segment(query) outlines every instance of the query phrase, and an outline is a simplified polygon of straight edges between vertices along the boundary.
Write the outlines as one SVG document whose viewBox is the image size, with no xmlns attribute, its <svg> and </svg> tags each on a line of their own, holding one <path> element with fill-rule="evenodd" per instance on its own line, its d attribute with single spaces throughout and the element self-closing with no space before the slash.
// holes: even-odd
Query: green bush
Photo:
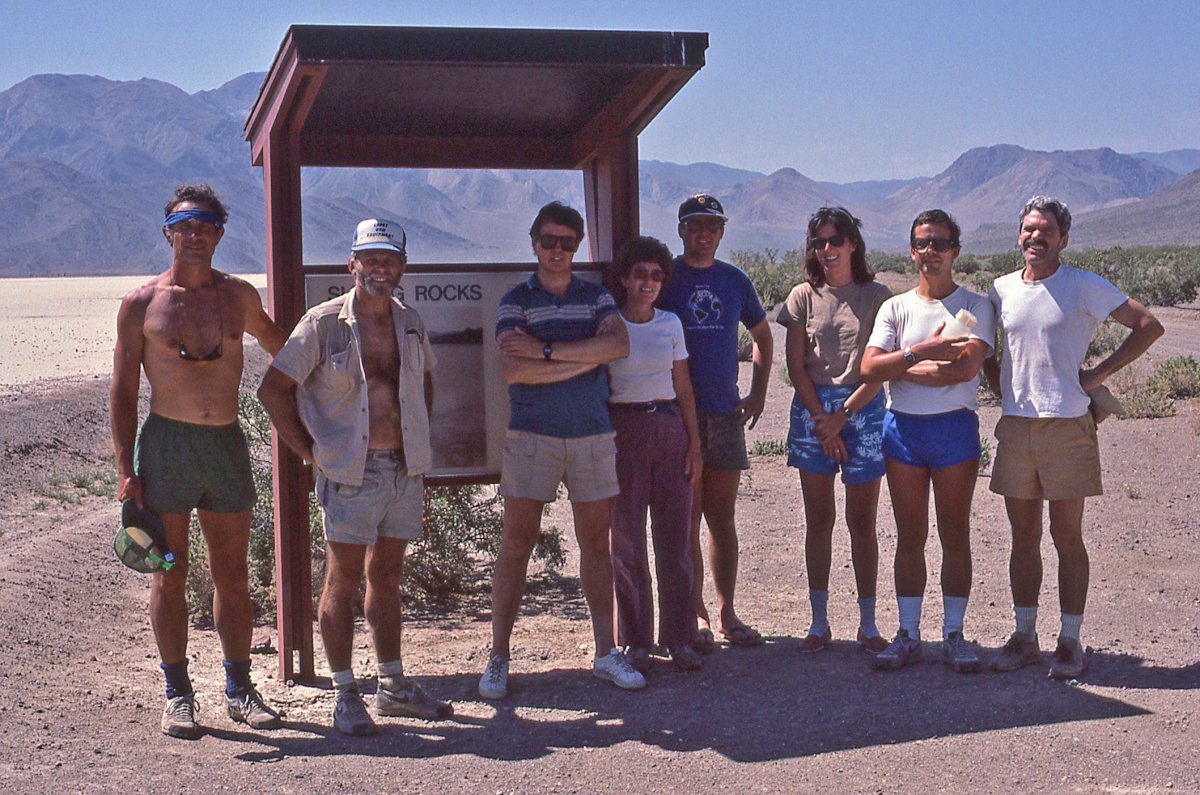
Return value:
<svg viewBox="0 0 1200 795">
<path fill-rule="evenodd" d="M 787 445 L 786 440 L 758 440 L 750 444 L 748 452 L 750 456 L 778 456 L 787 454 Z"/>
<path fill-rule="evenodd" d="M 730 255 L 732 263 L 745 272 L 750 279 L 763 305 L 769 308 L 785 300 L 793 287 L 804 280 L 803 252 L 793 249 L 786 252 L 780 257 L 778 249 L 769 248 L 759 251 L 737 250 Z"/>
<path fill-rule="evenodd" d="M 1086 354 L 1086 362 L 1093 363 L 1106 357 L 1118 348 L 1128 335 L 1128 329 L 1122 325 L 1112 320 L 1107 320 L 1098 326 L 1089 344 Z"/>
<path fill-rule="evenodd" d="M 1106 278 L 1127 295 L 1144 304 L 1162 306 L 1171 306 L 1195 301 L 1200 287 L 1200 248 L 1192 247 L 1165 246 L 1161 247 L 1116 248 L 1098 251 L 1077 252 L 1065 258 L 1070 264 L 1093 271 Z"/>
<path fill-rule="evenodd" d="M 889 254 L 869 251 L 867 255 L 868 265 L 873 273 L 890 272 L 903 274 L 915 271 L 911 258 L 905 254 Z"/>
<path fill-rule="evenodd" d="M 1166 360 L 1148 380 L 1147 387 L 1174 399 L 1186 399 L 1200 396 L 1200 364 L 1192 356 L 1175 356 Z"/>
<path fill-rule="evenodd" d="M 1172 416 L 1176 413 L 1175 405 L 1169 396 L 1162 392 L 1148 387 L 1140 386 L 1122 394 L 1120 399 L 1125 412 L 1124 419 L 1155 418 L 1160 418 Z"/>
</svg>

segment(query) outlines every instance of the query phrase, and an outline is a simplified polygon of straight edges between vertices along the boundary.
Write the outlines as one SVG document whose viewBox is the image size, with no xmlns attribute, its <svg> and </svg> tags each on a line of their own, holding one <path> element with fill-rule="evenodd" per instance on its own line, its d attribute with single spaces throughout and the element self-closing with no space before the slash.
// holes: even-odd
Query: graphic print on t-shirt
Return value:
<svg viewBox="0 0 1200 795">
<path fill-rule="evenodd" d="M 693 291 L 686 304 L 695 324 L 693 328 L 719 328 L 723 309 L 723 305 L 720 299 L 705 285 L 700 285 Z"/>
</svg>

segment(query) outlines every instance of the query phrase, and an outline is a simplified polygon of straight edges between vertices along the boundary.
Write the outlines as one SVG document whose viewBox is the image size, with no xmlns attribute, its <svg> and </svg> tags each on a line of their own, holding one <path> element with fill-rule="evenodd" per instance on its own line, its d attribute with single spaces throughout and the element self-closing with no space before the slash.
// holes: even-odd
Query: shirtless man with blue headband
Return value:
<svg viewBox="0 0 1200 795">
<path fill-rule="evenodd" d="M 226 708 L 231 719 L 263 730 L 280 726 L 279 715 L 264 703 L 251 682 L 249 656 L 253 611 L 248 591 L 247 553 L 251 507 L 256 499 L 246 443 L 237 419 L 239 386 L 243 367 L 243 333 L 249 333 L 273 356 L 287 337 L 264 311 L 256 289 L 249 283 L 212 268 L 212 259 L 229 213 L 209 185 L 183 185 L 166 205 L 162 232 L 172 253 L 170 267 L 124 297 L 119 311 L 110 398 L 110 421 L 118 469 L 118 499 L 129 499 L 161 516 L 176 564 L 170 571 L 154 573 L 150 601 L 150 615 L 166 680 L 167 702 L 160 724 L 164 734 L 193 740 L 201 734 L 195 719 L 194 693 L 187 671 L 188 613 L 185 592 L 188 564 L 188 531 L 191 511 L 197 509 L 214 586 L 214 617 L 222 646 L 226 679 Z M 150 412 L 138 432 L 138 395 L 141 370 L 150 384 Z"/>
</svg>

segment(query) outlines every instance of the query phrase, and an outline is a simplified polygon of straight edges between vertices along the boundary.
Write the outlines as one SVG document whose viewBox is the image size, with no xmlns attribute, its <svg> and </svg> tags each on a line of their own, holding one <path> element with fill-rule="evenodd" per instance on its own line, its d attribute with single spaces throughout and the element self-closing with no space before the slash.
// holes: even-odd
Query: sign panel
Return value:
<svg viewBox="0 0 1200 795">
<path fill-rule="evenodd" d="M 431 422 L 433 478 L 498 482 L 509 412 L 507 387 L 500 373 L 494 334 L 499 300 L 512 286 L 528 279 L 534 269 L 489 271 L 470 269 L 416 272 L 412 265 L 393 294 L 419 313 L 427 329 L 437 362 L 433 371 L 434 399 Z M 305 300 L 309 308 L 353 288 L 353 276 L 348 273 L 305 272 Z M 575 269 L 579 277 L 599 283 L 600 271 Z"/>
</svg>

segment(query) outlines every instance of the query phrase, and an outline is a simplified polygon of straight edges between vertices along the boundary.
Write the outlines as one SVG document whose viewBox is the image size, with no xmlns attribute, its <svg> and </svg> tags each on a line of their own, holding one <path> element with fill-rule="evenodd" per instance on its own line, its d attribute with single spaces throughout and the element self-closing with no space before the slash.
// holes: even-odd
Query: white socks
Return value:
<svg viewBox="0 0 1200 795">
<path fill-rule="evenodd" d="M 332 672 L 332 684 L 336 690 L 342 690 L 357 686 L 357 685 L 352 669 L 346 669 Z"/>
<path fill-rule="evenodd" d="M 968 597 L 944 596 L 943 601 L 944 611 L 943 640 L 947 639 L 951 633 L 956 632 L 962 633 L 968 601 Z"/>
<path fill-rule="evenodd" d="M 1027 607 L 1015 606 L 1013 609 L 1015 621 L 1015 631 L 1027 639 L 1033 639 L 1036 634 L 1036 624 L 1038 609 L 1037 605 Z"/>
<path fill-rule="evenodd" d="M 1083 615 L 1062 613 L 1061 616 L 1061 622 L 1060 639 L 1068 639 L 1079 640 L 1080 628 L 1083 621 Z"/>
<path fill-rule="evenodd" d="M 876 625 L 876 597 L 860 597 L 857 599 L 860 612 L 860 622 L 859 629 L 865 638 L 870 638 L 881 635 Z"/>
<path fill-rule="evenodd" d="M 813 617 L 808 633 L 817 636 L 823 636 L 829 628 L 827 613 L 828 590 L 809 589 L 809 596 Z"/>
<path fill-rule="evenodd" d="M 909 637 L 915 640 L 920 640 L 920 623 L 923 600 L 922 596 L 909 597 L 903 596 L 897 596 L 897 600 L 899 616 L 899 628 L 906 631 Z"/>
</svg>

